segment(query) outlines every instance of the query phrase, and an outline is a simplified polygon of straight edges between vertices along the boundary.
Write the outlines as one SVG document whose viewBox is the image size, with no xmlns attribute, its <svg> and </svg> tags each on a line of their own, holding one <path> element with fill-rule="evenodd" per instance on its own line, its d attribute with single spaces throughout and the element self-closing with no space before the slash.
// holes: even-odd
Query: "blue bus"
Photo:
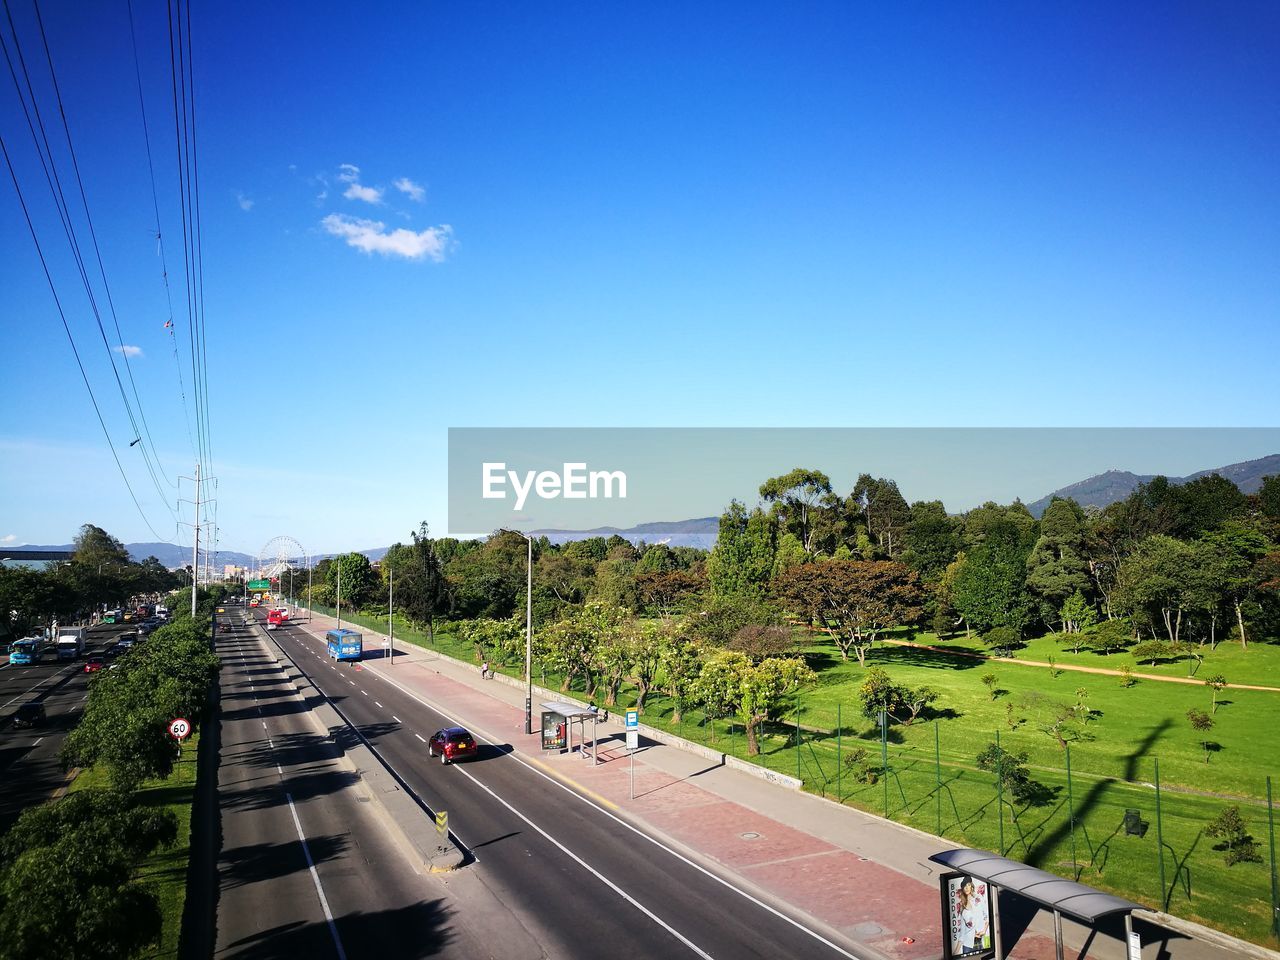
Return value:
<svg viewBox="0 0 1280 960">
<path fill-rule="evenodd" d="M 326 636 L 328 655 L 333 659 L 341 661 L 359 661 L 362 657 L 362 633 L 344 628 L 327 631 Z"/>
<path fill-rule="evenodd" d="M 37 663 L 40 653 L 40 640 L 33 638 L 24 638 L 12 644 L 9 656 L 11 665 L 25 665 Z"/>
</svg>

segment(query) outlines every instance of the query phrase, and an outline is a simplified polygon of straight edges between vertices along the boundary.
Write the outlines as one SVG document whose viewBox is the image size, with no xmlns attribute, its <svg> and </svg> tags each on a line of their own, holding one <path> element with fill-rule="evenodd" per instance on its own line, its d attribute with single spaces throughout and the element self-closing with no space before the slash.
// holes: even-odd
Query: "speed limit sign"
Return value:
<svg viewBox="0 0 1280 960">
<path fill-rule="evenodd" d="M 181 718 L 176 718 L 170 724 L 168 728 L 169 734 L 175 739 L 180 741 L 186 739 L 191 733 L 191 725 L 188 720 Z"/>
</svg>

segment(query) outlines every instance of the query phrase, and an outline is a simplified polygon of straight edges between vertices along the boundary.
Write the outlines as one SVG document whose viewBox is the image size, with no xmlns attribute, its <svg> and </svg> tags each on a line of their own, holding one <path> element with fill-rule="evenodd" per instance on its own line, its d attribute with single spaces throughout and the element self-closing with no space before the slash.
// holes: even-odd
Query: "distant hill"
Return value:
<svg viewBox="0 0 1280 960">
<path fill-rule="evenodd" d="M 184 567 L 191 564 L 192 558 L 191 548 L 163 542 L 126 543 L 125 547 L 132 561 L 140 562 L 153 555 L 166 567 L 172 569 Z M 256 558 L 240 552 L 219 550 L 213 555 L 219 568 L 225 564 L 243 565 L 255 562 Z M 62 545 L 23 545 L 21 549 L 33 551 L 62 551 L 69 552 L 75 549 L 74 544 Z"/>
<path fill-rule="evenodd" d="M 1095 506 L 1101 508 L 1126 498 L 1141 484 L 1150 482 L 1156 475 L 1139 475 L 1126 471 L 1112 470 L 1063 487 L 1027 506 L 1030 511 L 1038 519 L 1054 497 L 1072 498 L 1082 506 Z M 1260 488 L 1263 477 L 1280 474 L 1280 454 L 1273 454 L 1259 459 L 1203 470 L 1185 477 L 1168 477 L 1172 484 L 1181 484 L 1216 473 L 1233 482 L 1245 493 L 1256 493 Z"/>
<path fill-rule="evenodd" d="M 529 532 L 533 536 L 545 536 L 555 545 L 597 537 L 607 538 L 616 535 L 635 543 L 643 541 L 649 544 L 662 543 L 672 547 L 683 546 L 709 550 L 714 545 L 718 532 L 719 517 L 708 517 L 679 521 L 661 521 L 641 523 L 628 528 L 600 527 L 584 530 L 540 529 Z"/>
</svg>

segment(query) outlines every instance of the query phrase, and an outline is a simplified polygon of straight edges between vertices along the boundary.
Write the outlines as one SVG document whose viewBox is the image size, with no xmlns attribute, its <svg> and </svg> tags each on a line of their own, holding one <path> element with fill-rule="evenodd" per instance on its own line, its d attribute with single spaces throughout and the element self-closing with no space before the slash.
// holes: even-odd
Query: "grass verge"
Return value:
<svg viewBox="0 0 1280 960">
<path fill-rule="evenodd" d="M 186 885 L 190 846 L 191 816 L 196 784 L 199 734 L 194 734 L 183 746 L 181 755 L 168 779 L 147 781 L 135 793 L 140 804 L 170 811 L 177 820 L 177 837 L 173 847 L 160 850 L 144 861 L 139 870 L 139 878 L 157 897 L 162 917 L 162 930 L 159 945 L 139 955 L 146 960 L 177 960 L 182 920 L 186 896 Z M 92 768 L 79 773 L 69 791 L 109 787 L 109 779 L 104 769 Z"/>
</svg>

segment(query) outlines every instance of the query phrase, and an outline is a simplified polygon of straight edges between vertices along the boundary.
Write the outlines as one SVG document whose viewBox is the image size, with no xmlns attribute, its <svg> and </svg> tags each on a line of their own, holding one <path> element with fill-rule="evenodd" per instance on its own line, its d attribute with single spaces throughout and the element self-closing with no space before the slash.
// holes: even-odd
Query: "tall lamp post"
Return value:
<svg viewBox="0 0 1280 960">
<path fill-rule="evenodd" d="M 532 552 L 532 539 L 522 533 L 526 540 L 528 549 L 527 558 L 527 593 L 526 616 L 526 646 L 525 669 L 526 688 L 525 711 L 525 734 L 533 733 L 532 720 L 532 674 L 531 670 L 532 652 L 532 565 L 533 561 Z"/>
</svg>

